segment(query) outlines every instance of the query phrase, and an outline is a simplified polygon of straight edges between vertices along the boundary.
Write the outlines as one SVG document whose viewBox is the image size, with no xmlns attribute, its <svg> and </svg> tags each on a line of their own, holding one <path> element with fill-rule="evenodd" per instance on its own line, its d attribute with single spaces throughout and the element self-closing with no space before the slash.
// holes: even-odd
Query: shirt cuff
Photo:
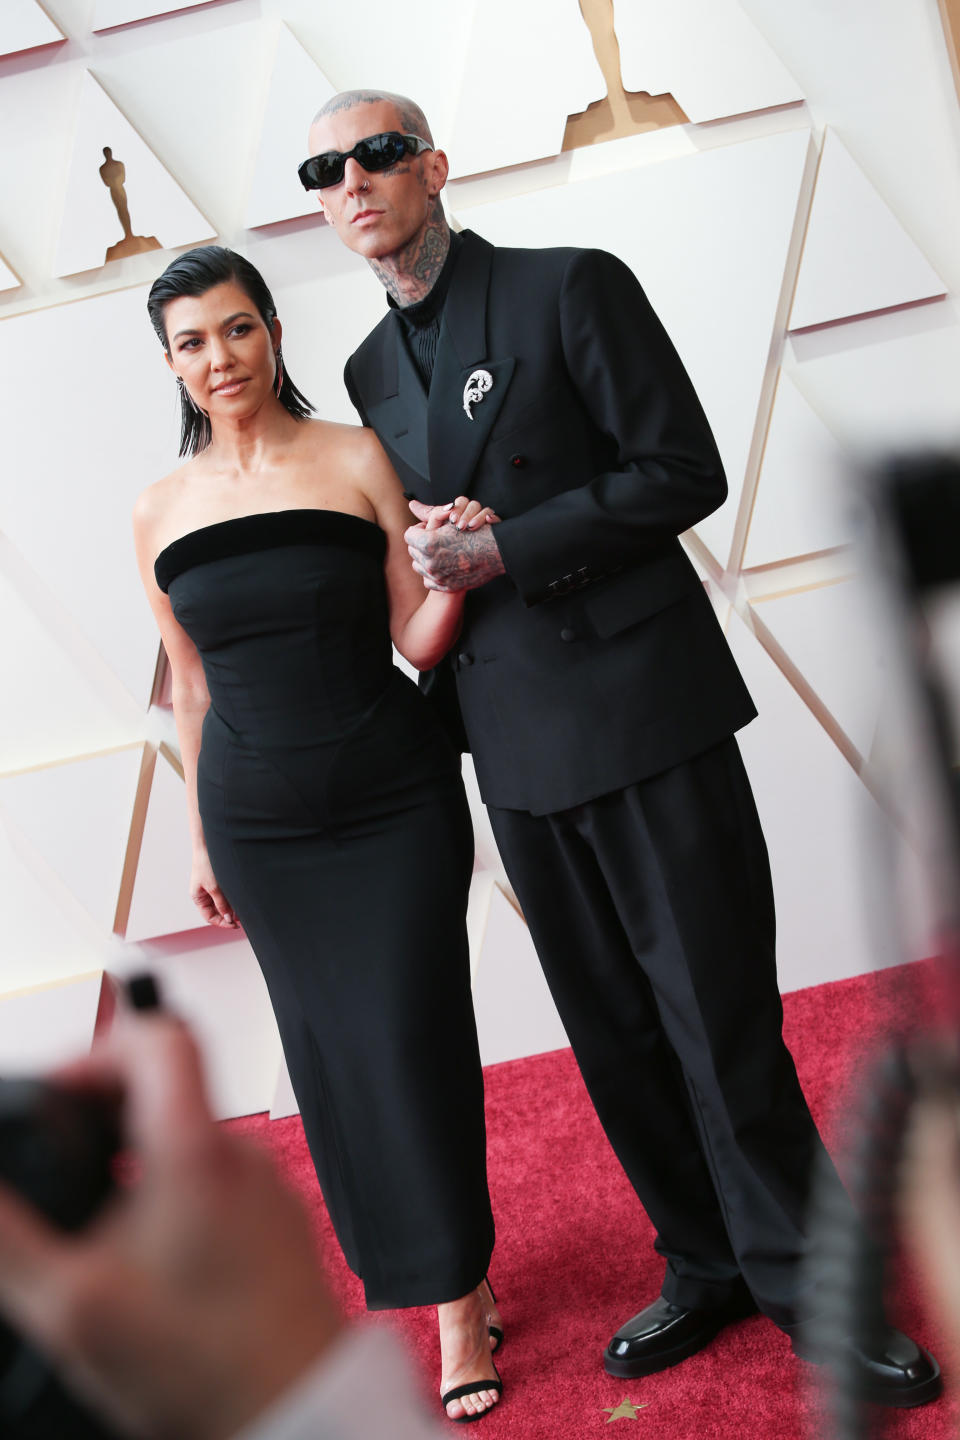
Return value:
<svg viewBox="0 0 960 1440">
<path fill-rule="evenodd" d="M 329 1440 L 366 1440 L 375 1435 L 389 1435 L 392 1440 L 438 1440 L 447 1433 L 427 1418 L 412 1367 L 397 1338 L 387 1330 L 372 1326 L 357 1325 L 349 1327 L 329 1348 L 316 1364 L 250 1425 L 237 1434 L 234 1440 Z"/>
</svg>

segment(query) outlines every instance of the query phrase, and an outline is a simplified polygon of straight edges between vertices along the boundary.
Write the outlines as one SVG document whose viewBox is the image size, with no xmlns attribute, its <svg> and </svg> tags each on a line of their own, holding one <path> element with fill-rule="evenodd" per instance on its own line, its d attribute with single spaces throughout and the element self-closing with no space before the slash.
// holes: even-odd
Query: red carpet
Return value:
<svg viewBox="0 0 960 1440">
<path fill-rule="evenodd" d="M 640 1381 L 615 1381 L 604 1374 L 599 1356 L 618 1324 L 658 1295 L 663 1264 L 652 1248 L 652 1231 L 595 1118 L 569 1050 L 491 1066 L 486 1072 L 490 1185 L 499 1236 L 490 1273 L 504 1317 L 506 1340 L 498 1360 L 506 1391 L 498 1408 L 470 1432 L 481 1440 L 643 1436 L 666 1440 L 810 1440 L 828 1433 L 810 1377 L 817 1372 L 795 1360 L 784 1335 L 759 1316 L 726 1329 L 706 1350 L 675 1368 Z M 837 1145 L 854 1072 L 883 1036 L 902 1025 L 919 968 L 902 967 L 785 996 L 785 1033 L 815 1118 L 832 1149 Z M 308 1198 L 317 1220 L 333 1285 L 350 1315 L 362 1314 L 361 1288 L 342 1261 L 319 1196 L 299 1121 L 252 1116 L 229 1124 L 269 1147 L 285 1177 Z M 424 1378 L 424 1392 L 443 1424 L 435 1389 L 440 1375 L 434 1311 L 424 1309 L 374 1317 L 374 1323 L 396 1323 Z M 958 1418 L 946 1400 L 928 1407 L 885 1415 L 881 1432 L 898 1440 L 955 1440 Z M 942 1347 L 912 1283 L 905 1279 L 894 1302 L 896 1322 L 942 1357 Z M 634 1416 L 610 1416 L 626 1397 L 637 1407 Z"/>
</svg>

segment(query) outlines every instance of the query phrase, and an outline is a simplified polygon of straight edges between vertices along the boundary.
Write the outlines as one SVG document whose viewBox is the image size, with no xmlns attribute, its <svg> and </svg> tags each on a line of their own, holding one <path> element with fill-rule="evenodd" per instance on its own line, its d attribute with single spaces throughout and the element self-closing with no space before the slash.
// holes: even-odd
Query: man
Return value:
<svg viewBox="0 0 960 1440">
<path fill-rule="evenodd" d="M 774 952 L 774 911 L 765 845 L 733 733 L 755 713 L 702 586 L 676 538 L 724 501 L 725 479 L 710 429 L 679 359 L 630 270 L 604 251 L 496 249 L 472 233 L 451 235 L 439 200 L 448 169 L 417 106 L 389 93 L 356 90 L 331 98 L 315 118 L 301 177 L 346 245 L 366 259 L 388 291 L 389 312 L 346 364 L 346 384 L 361 417 L 380 437 L 422 522 L 406 533 L 414 564 L 428 586 L 469 589 L 462 638 L 429 687 L 443 704 L 452 680 L 498 845 L 599 1117 L 658 1234 L 667 1269 L 661 1296 L 616 1332 L 603 1357 L 609 1373 L 630 1377 L 653 1373 L 696 1353 L 726 1324 L 758 1307 L 790 1334 L 796 1352 L 811 1353 L 800 1317 L 816 1307 L 801 1260 L 810 1172 L 825 1157 L 783 1041 Z M 872 1398 L 897 1406 L 922 1403 L 940 1392 L 937 1364 L 903 1335 L 886 1330 L 852 1346 Z M 467 494 L 503 518 L 474 532 L 464 520 Z M 439 506 L 452 502 L 453 524 L 436 525 Z"/>
</svg>

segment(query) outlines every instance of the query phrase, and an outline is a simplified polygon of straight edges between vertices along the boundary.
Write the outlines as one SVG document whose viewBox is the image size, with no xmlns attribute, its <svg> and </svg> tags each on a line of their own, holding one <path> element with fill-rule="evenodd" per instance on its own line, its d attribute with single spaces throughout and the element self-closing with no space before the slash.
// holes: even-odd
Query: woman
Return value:
<svg viewBox="0 0 960 1440">
<path fill-rule="evenodd" d="M 133 516 L 140 572 L 170 661 L 193 844 L 192 896 L 211 925 L 244 927 L 265 975 L 318 1179 L 348 1263 L 362 1279 L 370 1309 L 437 1303 L 442 1357 L 441 1395 L 450 1419 L 475 1420 L 496 1402 L 502 1388 L 490 1353 L 501 1325 L 485 1277 L 494 1235 L 486 1182 L 482 1082 L 470 991 L 465 912 L 474 845 L 456 752 L 413 684 L 392 665 L 390 642 L 418 669 L 433 666 L 456 639 L 463 595 L 427 590 L 411 569 L 402 533 L 411 521 L 398 480 L 372 431 L 308 419 L 311 407 L 284 372 L 276 307 L 259 271 L 234 252 L 209 245 L 177 257 L 152 286 L 147 307 L 181 394 L 183 465 L 142 493 Z M 473 504 L 459 523 L 487 523 L 497 518 Z"/>
</svg>

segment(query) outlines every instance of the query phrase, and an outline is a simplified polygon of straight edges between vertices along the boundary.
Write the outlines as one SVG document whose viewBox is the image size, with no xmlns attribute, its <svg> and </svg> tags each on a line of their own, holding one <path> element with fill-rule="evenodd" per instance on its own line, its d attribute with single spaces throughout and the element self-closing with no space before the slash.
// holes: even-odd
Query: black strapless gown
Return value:
<svg viewBox="0 0 960 1440">
<path fill-rule="evenodd" d="M 375 524 L 341 512 L 307 509 L 255 515 L 208 525 L 172 543 L 156 558 L 156 578 L 202 658 L 211 701 L 204 723 L 198 771 L 199 808 L 213 871 L 252 944 L 266 980 L 320 1185 L 347 1261 L 363 1281 L 370 1309 L 439 1303 L 464 1295 L 484 1277 L 494 1241 L 486 1177 L 482 1079 L 471 996 L 465 912 L 473 859 L 472 829 L 455 751 L 415 686 L 392 664 L 383 565 L 386 538 Z"/>
</svg>

